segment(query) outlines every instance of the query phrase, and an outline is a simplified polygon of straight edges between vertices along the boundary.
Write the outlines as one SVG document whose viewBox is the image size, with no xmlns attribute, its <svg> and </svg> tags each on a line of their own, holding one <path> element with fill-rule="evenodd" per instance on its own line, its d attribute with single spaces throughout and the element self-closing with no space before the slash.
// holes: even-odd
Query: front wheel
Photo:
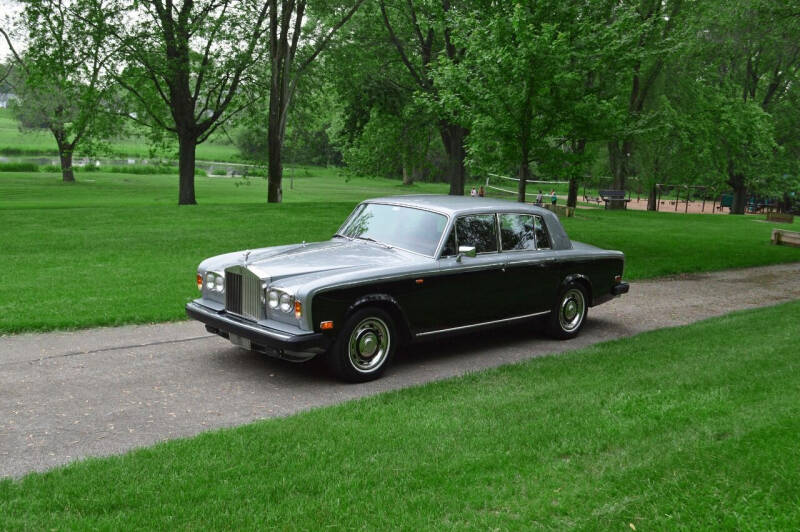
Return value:
<svg viewBox="0 0 800 532">
<path fill-rule="evenodd" d="M 371 307 L 357 311 L 349 318 L 327 355 L 328 366 L 337 377 L 350 382 L 365 382 L 380 377 L 393 355 L 396 345 L 395 327 L 391 317 L 383 309 Z"/>
<path fill-rule="evenodd" d="M 559 292 L 559 295 L 548 319 L 548 333 L 552 336 L 559 339 L 570 339 L 577 335 L 584 323 L 588 312 L 586 293 L 583 287 L 574 282 L 569 284 Z"/>
</svg>

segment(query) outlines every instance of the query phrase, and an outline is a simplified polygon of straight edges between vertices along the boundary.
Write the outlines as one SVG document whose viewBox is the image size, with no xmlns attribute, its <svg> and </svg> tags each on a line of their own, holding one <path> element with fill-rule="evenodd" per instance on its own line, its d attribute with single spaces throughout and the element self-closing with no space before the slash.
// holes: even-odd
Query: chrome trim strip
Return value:
<svg viewBox="0 0 800 532">
<path fill-rule="evenodd" d="M 416 337 L 438 334 L 473 328 L 482 326 L 495 324 L 529 318 L 547 314 L 548 314 L 552 311 L 544 311 L 535 313 L 502 319 L 467 325 L 445 329 L 424 332 L 415 334 Z"/>
</svg>

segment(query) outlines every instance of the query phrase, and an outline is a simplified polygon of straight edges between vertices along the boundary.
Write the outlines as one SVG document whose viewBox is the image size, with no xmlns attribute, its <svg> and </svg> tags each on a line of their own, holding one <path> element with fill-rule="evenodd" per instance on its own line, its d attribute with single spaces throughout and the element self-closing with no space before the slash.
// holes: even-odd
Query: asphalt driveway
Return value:
<svg viewBox="0 0 800 532">
<path fill-rule="evenodd" d="M 0 337 L 0 476 L 20 476 L 31 471 L 40 471 L 87 457 L 115 454 L 171 438 L 187 437 L 212 429 L 237 425 L 265 418 L 288 415 L 303 410 L 544 355 L 556 353 L 657 328 L 684 324 L 733 311 L 800 299 L 800 263 L 684 276 L 633 283 L 629 294 L 592 310 L 581 336 L 565 343 L 551 340 L 534 330 L 504 329 L 488 334 L 476 333 L 451 340 L 414 346 L 402 350 L 382 380 L 359 385 L 345 384 L 333 380 L 319 363 L 296 365 L 238 349 L 225 340 L 208 334 L 200 323 L 187 322 Z"/>
</svg>

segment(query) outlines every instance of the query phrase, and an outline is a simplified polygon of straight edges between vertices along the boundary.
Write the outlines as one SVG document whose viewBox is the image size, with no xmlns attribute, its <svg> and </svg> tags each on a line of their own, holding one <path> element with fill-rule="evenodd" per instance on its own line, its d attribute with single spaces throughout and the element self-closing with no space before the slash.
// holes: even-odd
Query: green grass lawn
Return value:
<svg viewBox="0 0 800 532">
<path fill-rule="evenodd" d="M 58 149 L 52 134 L 46 130 L 38 130 L 20 131 L 18 122 L 10 109 L 0 109 L 0 155 L 17 156 L 25 156 L 48 155 L 57 157 Z M 196 157 L 200 160 L 223 161 L 237 161 L 239 157 L 239 151 L 227 138 L 218 135 L 197 147 Z M 132 136 L 123 138 L 114 139 L 109 142 L 108 153 L 100 153 L 99 155 L 122 157 L 150 158 L 150 150 L 147 139 L 143 137 Z M 77 156 L 82 156 L 79 148 Z"/>
<path fill-rule="evenodd" d="M 0 529 L 326 529 L 407 530 L 478 529 L 482 530 L 567 529 L 664 530 L 681 529 L 795 529 L 800 521 L 800 454 L 796 450 L 800 428 L 800 360 L 797 355 L 800 301 L 775 307 L 733 314 L 684 327 L 657 331 L 572 352 L 303 413 L 170 442 L 115 457 L 90 460 L 15 481 L 0 481 Z"/>
<path fill-rule="evenodd" d="M 358 201 L 380 195 L 447 192 L 447 184 L 417 184 L 406 188 L 394 180 L 341 177 L 335 170 L 298 168 L 284 184 L 285 204 L 266 205 L 266 181 L 261 178 L 240 179 L 197 177 L 198 206 L 177 206 L 177 176 L 109 174 L 97 172 L 78 174 L 76 184 L 62 184 L 57 173 L 0 173 L 0 270 L 9 281 L 0 284 L 0 333 L 177 320 L 184 317 L 183 303 L 197 296 L 194 277 L 197 264 L 206 257 L 234 250 L 329 238 Z M 571 238 L 626 252 L 626 278 L 638 279 L 674 273 L 702 271 L 800 260 L 800 250 L 769 245 L 771 225 L 756 217 L 711 216 L 593 210 L 581 210 L 576 217 L 564 221 Z"/>
</svg>

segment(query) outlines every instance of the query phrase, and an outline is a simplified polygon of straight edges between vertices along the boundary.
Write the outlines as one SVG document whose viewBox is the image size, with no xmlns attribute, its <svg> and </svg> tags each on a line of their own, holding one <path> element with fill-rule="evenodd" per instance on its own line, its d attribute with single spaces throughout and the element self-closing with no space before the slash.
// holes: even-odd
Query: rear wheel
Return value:
<svg viewBox="0 0 800 532">
<path fill-rule="evenodd" d="M 552 336 L 559 339 L 568 339 L 574 337 L 578 334 L 584 323 L 588 312 L 586 293 L 585 289 L 577 283 L 571 282 L 559 292 L 559 296 L 548 318 L 548 333 Z"/>
<path fill-rule="evenodd" d="M 350 382 L 364 382 L 378 378 L 383 372 L 391 359 L 396 346 L 395 326 L 389 314 L 379 308 L 369 307 L 356 312 L 349 318 L 327 355 L 328 366 L 337 377 Z"/>
</svg>

